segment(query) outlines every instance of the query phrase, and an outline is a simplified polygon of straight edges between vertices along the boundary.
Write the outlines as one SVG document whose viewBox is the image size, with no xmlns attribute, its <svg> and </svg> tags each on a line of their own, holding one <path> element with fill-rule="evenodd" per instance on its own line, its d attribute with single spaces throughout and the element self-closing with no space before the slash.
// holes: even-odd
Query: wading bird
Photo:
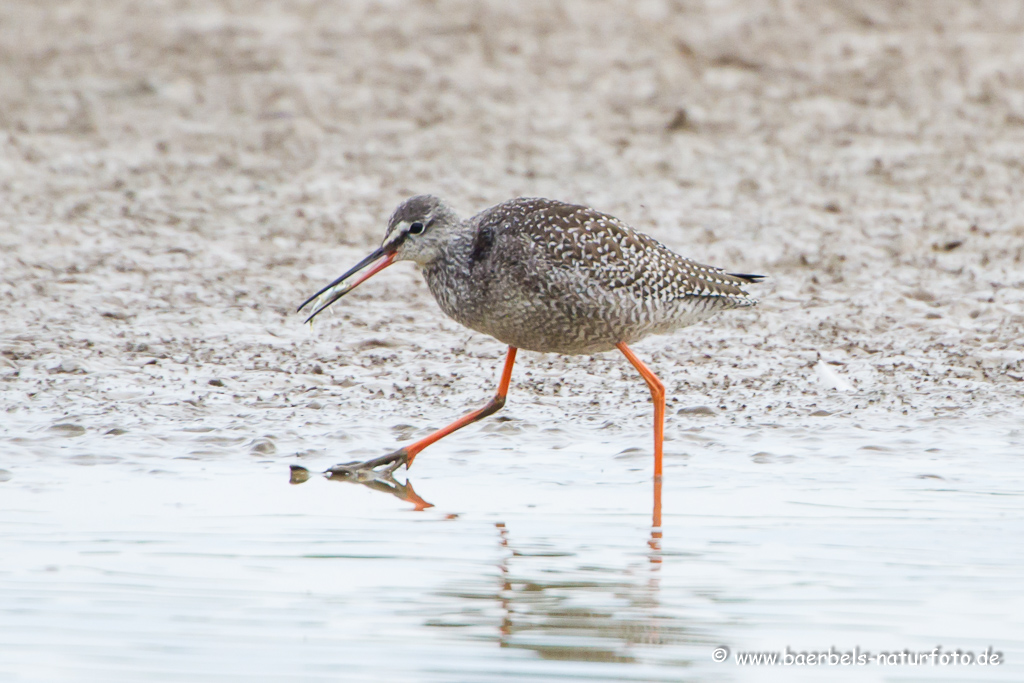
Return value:
<svg viewBox="0 0 1024 683">
<path fill-rule="evenodd" d="M 498 411 L 505 403 L 517 350 L 584 355 L 618 348 L 646 381 L 654 402 L 655 525 L 660 527 L 660 490 L 666 389 L 662 383 L 628 346 L 651 334 L 666 333 L 705 320 L 720 311 L 755 305 L 742 286 L 760 280 L 763 276 L 731 273 L 687 259 L 615 218 L 587 207 L 543 198 L 519 198 L 504 202 L 463 220 L 440 198 L 424 194 L 402 202 L 392 215 L 380 247 L 298 307 L 314 306 L 307 322 L 370 277 L 397 261 L 408 260 L 420 265 L 429 288 L 443 312 L 466 327 L 491 336 L 509 346 L 496 394 L 486 405 L 422 439 L 375 460 L 336 466 L 354 471 L 384 467 L 389 473 L 404 463 L 408 468 L 423 449 L 458 429 Z M 369 267 L 359 279 L 349 279 Z"/>
</svg>

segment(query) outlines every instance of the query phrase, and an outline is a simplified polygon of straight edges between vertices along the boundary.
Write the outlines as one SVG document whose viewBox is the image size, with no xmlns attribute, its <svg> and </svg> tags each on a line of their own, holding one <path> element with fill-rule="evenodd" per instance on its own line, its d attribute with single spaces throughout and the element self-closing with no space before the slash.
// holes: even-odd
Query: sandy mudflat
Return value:
<svg viewBox="0 0 1024 683">
<path fill-rule="evenodd" d="M 700 482 L 741 499 L 768 467 L 792 466 L 776 485 L 804 476 L 800 496 L 844 483 L 850 471 L 821 464 L 809 442 L 822 438 L 821 453 L 896 469 L 858 479 L 851 491 L 889 491 L 875 501 L 896 525 L 924 510 L 946 510 L 968 539 L 974 498 L 946 503 L 907 493 L 895 481 L 941 481 L 945 446 L 956 477 L 989 467 L 968 489 L 1020 496 L 1024 380 L 1024 5 L 1018 2 L 496 2 L 422 1 L 145 2 L 4 0 L 0 10 L 0 481 L 45 517 L 51 506 L 31 491 L 84 495 L 77 479 L 60 479 L 69 461 L 120 474 L 164 472 L 212 486 L 187 463 L 215 463 L 242 478 L 259 468 L 284 486 L 288 462 L 324 467 L 342 458 L 375 456 L 482 403 L 493 389 L 504 348 L 443 318 L 413 265 L 399 264 L 360 288 L 310 328 L 293 309 L 377 245 L 394 204 L 413 193 L 439 193 L 465 215 L 519 194 L 582 202 L 611 213 L 695 260 L 769 278 L 753 288 L 762 304 L 635 347 L 670 388 L 667 454 L 680 482 Z M 650 462 L 648 389 L 617 353 L 582 358 L 521 354 L 504 417 L 440 444 L 427 473 L 459 509 L 487 517 L 486 479 L 470 480 L 480 504 L 460 500 L 458 476 L 511 477 L 503 494 L 555 516 L 585 507 L 552 501 L 515 473 L 522 467 L 538 475 L 564 452 L 594 468 L 590 444 L 613 490 L 616 466 L 641 483 Z M 666 528 L 686 526 L 691 513 L 718 519 L 677 489 Z M 400 503 L 377 495 L 359 511 L 370 525 Z M 850 556 L 817 555 L 818 578 L 850 562 Z M 480 454 L 494 446 L 518 458 L 508 471 Z M 1024 566 L 1019 553 L 991 560 L 1008 575 Z M 703 603 L 716 635 L 735 621 Z M 930 642 L 943 634 L 916 631 L 894 617 L 890 627 Z M 942 558 L 944 526 L 920 552 Z M 582 518 L 577 529 L 587 539 L 607 520 Z M 564 463 L 553 477 L 569 487 L 577 477 Z M 379 534 L 411 534 L 397 516 Z M 961 563 L 934 586 L 958 585 Z M 1003 632 L 1021 634 L 1019 618 L 1006 616 Z M 646 514 L 646 487 L 623 499 L 636 502 Z M 858 519 L 860 498 L 848 491 L 850 519 Z M 151 500 L 178 499 L 171 483 Z M 908 587 L 893 579 L 885 588 L 897 597 Z M 997 543 L 1007 528 L 990 527 L 985 537 Z M 859 527 L 849 538 L 871 540 L 872 530 Z M 21 632 L 14 616 L 0 632 Z M 760 537 L 744 526 L 743 544 Z M 39 568 L 63 562 L 41 556 Z"/>
<path fill-rule="evenodd" d="M 466 214 L 515 195 L 541 195 L 583 202 L 615 214 L 696 260 L 771 277 L 758 291 L 762 306 L 639 347 L 668 381 L 678 405 L 746 406 L 746 412 L 877 411 L 949 416 L 1019 409 L 1024 391 L 1024 109 L 1024 15 L 1018 3 L 833 3 L 762 9 L 760 3 L 519 3 L 505 10 L 479 3 L 278 3 L 254 13 L 206 3 L 6 3 L 0 12 L 3 73 L 0 89 L 3 410 L 57 418 L 70 411 L 91 424 L 187 418 L 270 391 L 280 400 L 375 405 L 380 395 L 412 416 L 451 391 L 475 391 L 494 376 L 502 348 L 445 320 L 408 264 L 367 285 L 312 333 L 293 314 L 294 305 L 376 244 L 393 204 L 411 193 L 438 192 Z M 642 401 L 645 387 L 619 381 L 618 361 L 539 357 L 525 360 L 537 380 L 516 383 L 518 397 L 551 394 L 550 376 L 567 378 L 562 391 L 617 404 L 623 391 Z M 857 391 L 837 394 L 814 371 L 819 356 Z M 127 404 L 120 392 L 173 395 L 173 406 L 141 399 Z M 231 385 L 221 389 L 196 380 L 209 375 Z"/>
</svg>

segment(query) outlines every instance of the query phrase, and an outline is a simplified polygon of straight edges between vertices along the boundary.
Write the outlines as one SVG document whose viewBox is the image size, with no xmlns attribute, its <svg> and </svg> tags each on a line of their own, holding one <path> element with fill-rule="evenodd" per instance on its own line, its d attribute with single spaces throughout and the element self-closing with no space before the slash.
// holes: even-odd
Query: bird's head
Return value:
<svg viewBox="0 0 1024 683">
<path fill-rule="evenodd" d="M 398 260 L 409 260 L 421 265 L 427 265 L 437 259 L 445 245 L 451 238 L 451 232 L 461 224 L 459 218 L 452 209 L 440 199 L 431 195 L 419 195 L 403 201 L 391 215 L 382 245 L 344 274 L 309 298 L 299 307 L 299 311 L 327 294 L 325 302 L 315 306 L 307 322 L 364 281 Z M 349 278 L 371 265 L 374 266 L 354 282 L 346 282 Z"/>
<path fill-rule="evenodd" d="M 460 225 L 460 220 L 456 213 L 438 197 L 430 195 L 419 195 L 404 201 L 396 208 L 389 221 L 382 248 L 387 249 L 393 248 L 395 255 L 394 260 L 411 260 L 422 266 L 428 265 L 436 259 L 451 238 L 450 231 Z"/>
</svg>

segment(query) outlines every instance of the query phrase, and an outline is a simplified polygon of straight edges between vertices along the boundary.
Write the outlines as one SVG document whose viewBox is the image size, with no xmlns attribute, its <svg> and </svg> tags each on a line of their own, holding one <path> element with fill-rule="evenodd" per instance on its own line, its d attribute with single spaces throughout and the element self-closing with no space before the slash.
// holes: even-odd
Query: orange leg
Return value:
<svg viewBox="0 0 1024 683">
<path fill-rule="evenodd" d="M 461 418 L 449 425 L 400 450 L 405 451 L 407 458 L 407 467 L 411 466 L 417 454 L 430 445 L 451 433 L 463 427 L 488 416 L 503 408 L 510 383 L 512 370 L 514 364 L 517 348 L 509 346 L 505 363 L 499 385 L 496 394 L 484 407 Z"/>
<path fill-rule="evenodd" d="M 654 405 L 654 504 L 653 523 L 655 527 L 661 527 L 661 500 L 664 422 L 665 408 L 665 389 L 663 384 L 659 379 L 623 342 L 615 345 L 639 372 L 649 387 Z"/>
<path fill-rule="evenodd" d="M 385 471 L 390 472 L 403 464 L 410 468 L 417 454 L 440 439 L 465 426 L 497 412 L 504 405 L 509 386 L 517 348 L 509 346 L 504 367 L 496 395 L 483 407 L 438 430 L 422 439 L 382 457 L 360 463 L 348 463 L 337 466 L 352 471 L 363 471 L 387 465 Z"/>
</svg>

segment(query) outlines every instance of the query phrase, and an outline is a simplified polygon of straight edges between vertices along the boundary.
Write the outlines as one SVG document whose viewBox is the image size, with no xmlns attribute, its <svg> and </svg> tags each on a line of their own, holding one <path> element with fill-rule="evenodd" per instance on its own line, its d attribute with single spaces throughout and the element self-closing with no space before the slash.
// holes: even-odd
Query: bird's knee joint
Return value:
<svg viewBox="0 0 1024 683">
<path fill-rule="evenodd" d="M 479 411 L 474 419 L 474 421 L 482 419 L 491 415 L 501 409 L 505 403 L 505 397 L 497 394 L 493 399 Z"/>
</svg>

